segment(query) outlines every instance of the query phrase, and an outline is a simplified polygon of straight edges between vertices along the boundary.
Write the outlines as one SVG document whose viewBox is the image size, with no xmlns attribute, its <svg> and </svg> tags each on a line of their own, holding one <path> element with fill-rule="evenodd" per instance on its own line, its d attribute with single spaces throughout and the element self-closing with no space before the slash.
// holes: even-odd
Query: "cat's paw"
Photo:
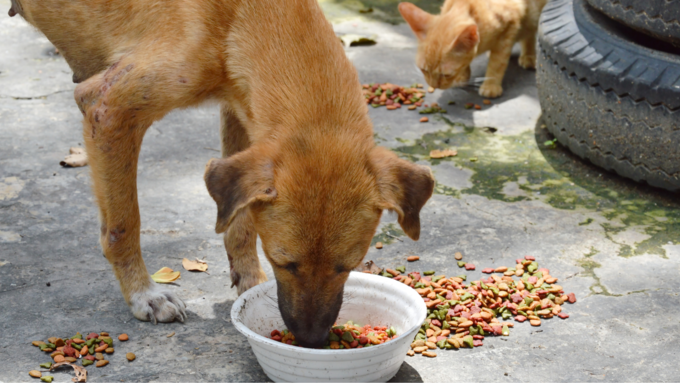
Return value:
<svg viewBox="0 0 680 383">
<path fill-rule="evenodd" d="M 535 69 L 536 65 L 536 56 L 532 55 L 520 55 L 518 62 L 521 67 L 525 69 Z"/>
<path fill-rule="evenodd" d="M 161 322 L 171 322 L 176 319 L 182 323 L 187 318 L 185 311 L 186 307 L 182 300 L 165 287 L 152 282 L 147 290 L 133 294 L 130 299 L 129 305 L 135 318 L 142 321 Z"/>
<path fill-rule="evenodd" d="M 480 96 L 487 98 L 495 98 L 501 96 L 503 92 L 503 89 L 501 85 L 493 83 L 485 83 L 480 87 L 479 92 Z"/>
</svg>

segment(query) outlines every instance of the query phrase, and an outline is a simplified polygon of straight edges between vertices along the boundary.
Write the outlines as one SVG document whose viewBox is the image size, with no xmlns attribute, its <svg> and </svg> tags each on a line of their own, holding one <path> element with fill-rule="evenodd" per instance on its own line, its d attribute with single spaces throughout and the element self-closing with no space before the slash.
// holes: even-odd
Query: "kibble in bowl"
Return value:
<svg viewBox="0 0 680 383">
<path fill-rule="evenodd" d="M 426 317 L 427 309 L 420 295 L 406 285 L 390 279 L 363 273 L 351 272 L 344 289 L 346 298 L 341 308 L 337 323 L 345 323 L 350 320 L 375 326 L 389 326 L 394 328 L 398 336 L 388 342 L 371 347 L 347 349 L 309 349 L 286 344 L 270 339 L 272 330 L 286 327 L 276 305 L 276 281 L 270 281 L 259 285 L 243 293 L 232 306 L 231 317 L 236 329 L 246 336 L 263 370 L 272 380 L 293 382 L 306 381 L 387 381 L 397 373 L 415 336 Z"/>
</svg>

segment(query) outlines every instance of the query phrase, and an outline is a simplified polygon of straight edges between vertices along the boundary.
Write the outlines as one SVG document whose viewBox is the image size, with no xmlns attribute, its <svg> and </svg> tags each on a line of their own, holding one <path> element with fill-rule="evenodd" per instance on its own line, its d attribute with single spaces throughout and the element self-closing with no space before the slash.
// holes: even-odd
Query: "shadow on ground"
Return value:
<svg viewBox="0 0 680 383">
<path fill-rule="evenodd" d="M 397 7 L 401 0 L 319 0 L 322 5 L 330 3 L 339 6 L 373 20 L 385 22 L 392 24 L 398 24 L 404 22 L 399 12 Z M 441 6 L 445 2 L 442 0 L 410 0 L 410 2 L 427 11 L 434 14 L 438 14 Z M 334 17 L 331 13 L 330 18 Z"/>
</svg>

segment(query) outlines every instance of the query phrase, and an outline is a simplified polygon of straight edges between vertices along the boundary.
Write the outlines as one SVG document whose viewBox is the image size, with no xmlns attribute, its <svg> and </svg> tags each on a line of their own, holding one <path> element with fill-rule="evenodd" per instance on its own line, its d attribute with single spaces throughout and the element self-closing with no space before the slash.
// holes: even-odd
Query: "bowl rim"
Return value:
<svg viewBox="0 0 680 383">
<path fill-rule="evenodd" d="M 372 353 L 379 350 L 396 345 L 396 342 L 387 342 L 374 346 L 358 349 L 356 348 L 348 350 L 342 349 L 335 350 L 329 349 L 316 349 L 294 346 L 275 341 L 265 336 L 260 335 L 249 329 L 244 323 L 237 319 L 246 299 L 260 290 L 264 293 L 265 288 L 276 283 L 275 279 L 257 285 L 243 293 L 234 302 L 230 314 L 232 323 L 239 332 L 249 338 L 266 344 L 282 351 L 294 351 L 303 353 L 331 355 L 339 353 L 345 355 L 352 353 L 356 354 L 367 353 Z M 401 289 L 408 294 L 413 294 L 418 297 L 416 305 L 421 306 L 421 311 L 420 320 L 413 326 L 402 332 L 402 334 L 407 334 L 419 330 L 427 315 L 427 308 L 425 303 L 417 292 L 412 288 L 390 278 L 382 277 L 373 274 L 369 274 L 361 272 L 351 271 L 349 278 L 356 278 L 366 280 L 375 280 L 372 278 L 382 278 L 389 283 L 393 283 L 396 289 Z"/>
</svg>

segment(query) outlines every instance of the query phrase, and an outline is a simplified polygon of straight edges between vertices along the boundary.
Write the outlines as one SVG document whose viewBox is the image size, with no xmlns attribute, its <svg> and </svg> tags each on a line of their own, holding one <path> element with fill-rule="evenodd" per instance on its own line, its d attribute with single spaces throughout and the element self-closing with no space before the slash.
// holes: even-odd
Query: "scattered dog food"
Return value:
<svg viewBox="0 0 680 383">
<path fill-rule="evenodd" d="M 420 259 L 419 256 L 409 256 L 408 258 L 407 256 L 407 261 L 410 262 L 418 261 Z"/>
<path fill-rule="evenodd" d="M 73 368 L 76 375 L 73 382 L 85 382 L 87 378 L 87 372 L 84 367 L 94 364 L 96 359 L 96 367 L 103 367 L 110 362 L 104 358 L 103 352 L 110 354 L 115 352 L 113 340 L 107 331 L 98 333 L 93 332 L 84 337 L 80 332 L 69 338 L 50 337 L 46 341 L 32 341 L 32 345 L 49 354 L 54 363 L 50 362 L 42 363 L 39 366 L 44 369 L 51 371 L 63 366 L 67 366 Z M 36 378 L 40 378 L 44 381 L 50 381 L 54 377 L 44 377 L 40 371 L 36 370 L 31 370 L 28 375 Z M 128 334 L 122 334 L 117 338 L 121 341 L 125 341 L 129 340 Z M 128 352 L 127 356 L 129 361 L 135 360 L 134 354 Z M 83 367 L 75 365 L 79 358 Z M 132 359 L 128 356 L 132 354 Z"/>
<path fill-rule="evenodd" d="M 429 120 L 429 118 L 427 117 L 422 117 L 419 121 L 422 123 L 428 122 Z"/>
<path fill-rule="evenodd" d="M 392 327 L 363 325 L 365 326 L 359 326 L 350 321 L 342 325 L 334 325 L 330 331 L 328 339 L 323 349 L 340 349 L 361 348 L 368 347 L 384 343 L 397 337 L 396 330 Z M 281 331 L 277 330 L 273 330 L 270 335 L 270 339 L 291 345 L 298 346 L 294 335 L 286 329 Z"/>
<path fill-rule="evenodd" d="M 422 297 L 428 310 L 428 316 L 411 345 L 408 355 L 420 354 L 427 357 L 436 357 L 435 349 L 452 349 L 481 347 L 486 336 L 508 336 L 515 323 L 507 320 L 512 318 L 519 323 L 527 321 L 533 326 L 540 326 L 542 321 L 557 317 L 565 319 L 570 316 L 562 311 L 565 302 L 576 303 L 576 297 L 574 293 L 565 294 L 563 288 L 556 284 L 558 278 L 551 276 L 548 269 L 540 267 L 533 256 L 527 256 L 523 259 L 517 259 L 514 267 L 483 268 L 482 272 L 492 275 L 466 284 L 467 277 L 463 275 L 452 277 L 437 274 L 432 270 L 405 274 L 405 270 L 396 274 L 388 273 L 388 268 L 379 275 L 389 276 L 415 289 Z M 457 251 L 454 256 L 460 266 L 472 271 L 476 265 L 462 261 L 463 255 Z"/>
<path fill-rule="evenodd" d="M 363 93 L 367 103 L 374 107 L 386 106 L 390 110 L 399 109 L 403 105 L 410 105 L 421 106 L 425 93 L 422 89 L 422 84 L 412 84 L 411 87 L 404 87 L 389 83 L 379 84 L 372 83 L 370 84 L 363 84 Z"/>
<path fill-rule="evenodd" d="M 428 107 L 429 106 L 425 105 L 425 108 L 419 111 L 419 114 L 426 114 L 443 113 L 447 113 L 447 111 L 446 110 L 441 108 L 437 103 L 433 103 L 432 105 Z"/>
<path fill-rule="evenodd" d="M 383 246 L 382 242 L 378 242 L 375 244 L 375 248 L 378 249 L 382 249 L 383 247 Z"/>
</svg>

